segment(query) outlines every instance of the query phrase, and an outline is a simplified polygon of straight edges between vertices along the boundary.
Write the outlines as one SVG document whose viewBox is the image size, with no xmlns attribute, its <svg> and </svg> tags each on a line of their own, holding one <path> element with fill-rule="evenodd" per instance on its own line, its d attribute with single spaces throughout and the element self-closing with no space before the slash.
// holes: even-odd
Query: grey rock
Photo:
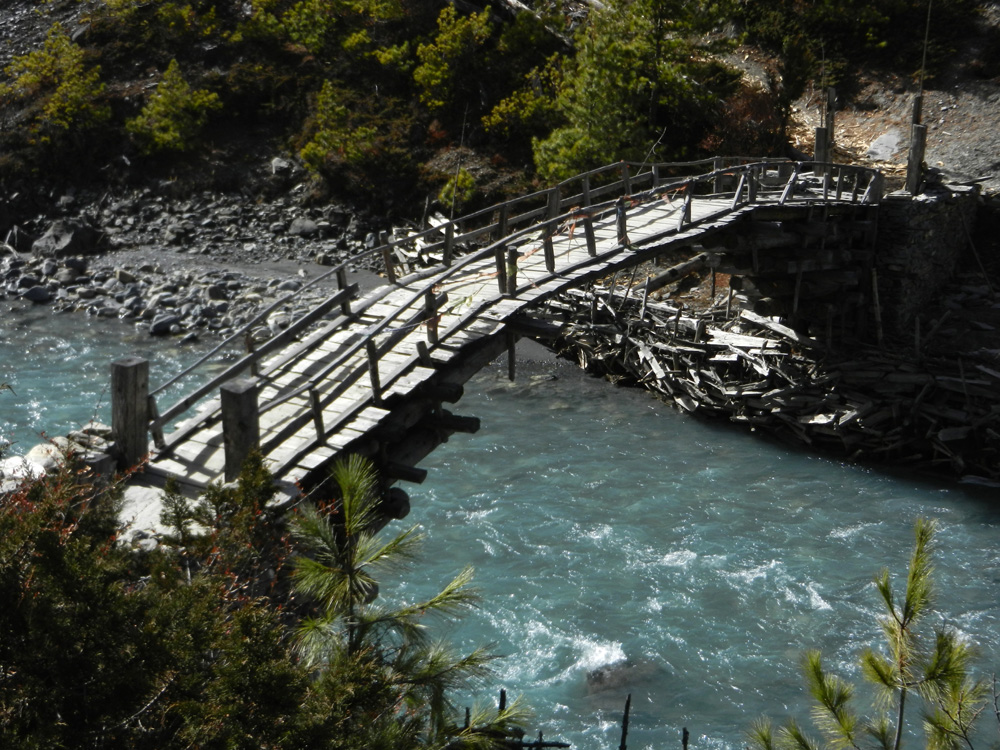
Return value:
<svg viewBox="0 0 1000 750">
<path fill-rule="evenodd" d="M 290 235 L 302 237 L 310 237 L 314 236 L 318 233 L 319 228 L 316 222 L 310 219 L 304 217 L 300 217 L 293 220 L 290 225 L 288 231 Z"/>
<path fill-rule="evenodd" d="M 150 335 L 165 335 L 171 332 L 172 327 L 180 324 L 180 317 L 172 314 L 163 314 L 154 318 L 150 324 L 149 331 Z"/>
<path fill-rule="evenodd" d="M 35 303 L 43 303 L 51 301 L 53 296 L 51 291 L 47 287 L 41 286 L 33 286 L 23 293 L 22 298 Z"/>
<path fill-rule="evenodd" d="M 35 257 L 54 257 L 59 258 L 69 255 L 87 255 L 95 253 L 98 248 L 98 232 L 93 228 L 79 220 L 57 220 L 51 224 L 43 235 L 32 244 L 32 252 Z"/>
</svg>

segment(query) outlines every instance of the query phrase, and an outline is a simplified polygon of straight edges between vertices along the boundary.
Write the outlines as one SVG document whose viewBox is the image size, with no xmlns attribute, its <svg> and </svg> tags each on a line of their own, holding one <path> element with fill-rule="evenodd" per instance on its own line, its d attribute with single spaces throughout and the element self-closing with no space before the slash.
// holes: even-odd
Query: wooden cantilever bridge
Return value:
<svg viewBox="0 0 1000 750">
<path fill-rule="evenodd" d="M 162 412 L 156 398 L 191 370 L 150 391 L 147 363 L 130 357 L 113 365 L 113 429 L 125 462 L 130 465 L 149 454 L 146 477 L 172 477 L 194 489 L 233 478 L 250 448 L 259 447 L 279 483 L 289 494 L 320 481 L 337 456 L 355 451 L 372 457 L 388 480 L 421 481 L 425 473 L 416 464 L 454 431 L 476 431 L 479 420 L 450 414 L 442 404 L 457 402 L 469 377 L 532 331 L 531 309 L 545 300 L 679 248 L 704 244 L 711 235 L 738 229 L 753 212 L 801 207 L 874 206 L 882 197 L 881 175 L 870 169 L 842 165 L 720 158 L 681 165 L 616 164 L 407 237 L 386 241 L 373 251 L 384 259 L 386 284 L 363 297 L 348 283 L 344 263 L 312 282 L 336 276 L 339 290 L 311 312 Z M 270 314 L 283 300 L 259 314 L 246 330 Z"/>
</svg>

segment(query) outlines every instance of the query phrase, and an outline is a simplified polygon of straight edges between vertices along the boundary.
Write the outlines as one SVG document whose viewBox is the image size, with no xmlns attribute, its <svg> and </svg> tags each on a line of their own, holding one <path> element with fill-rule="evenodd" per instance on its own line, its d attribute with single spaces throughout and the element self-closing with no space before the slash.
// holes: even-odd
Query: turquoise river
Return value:
<svg viewBox="0 0 1000 750">
<path fill-rule="evenodd" d="M 854 679 L 858 652 L 881 637 L 873 575 L 887 565 L 901 586 L 917 517 L 934 518 L 939 525 L 936 579 L 940 614 L 928 625 L 953 627 L 979 645 L 980 672 L 987 677 L 1000 666 L 1000 505 L 996 490 L 927 480 L 809 455 L 728 426 L 688 418 L 639 391 L 617 388 L 568 367 L 549 363 L 525 367 L 512 384 L 498 368 L 477 375 L 454 410 L 483 420 L 479 434 L 455 436 L 422 464 L 430 473 L 423 485 L 407 485 L 414 510 L 397 528 L 417 524 L 426 535 L 422 556 L 413 569 L 381 584 L 385 596 L 413 600 L 430 593 L 470 563 L 475 569 L 482 605 L 460 622 L 435 622 L 433 631 L 466 648 L 489 643 L 500 658 L 493 680 L 459 699 L 460 706 L 496 700 L 500 686 L 529 703 L 536 715 L 528 730 L 583 750 L 617 748 L 624 697 L 633 695 L 628 748 L 680 748 L 682 727 L 689 728 L 692 748 L 741 749 L 751 721 L 764 712 L 779 720 L 792 715 L 811 728 L 799 664 L 804 650 L 821 647 L 828 668 Z M 15 453 L 37 441 L 37 433 L 60 434 L 94 416 L 107 419 L 107 364 L 134 351 L 153 358 L 153 385 L 198 353 L 133 334 L 132 329 L 39 311 L 0 316 L 0 379 L 15 389 L 0 394 L 0 437 L 15 441 Z M 996 745 L 997 728 L 991 707 L 984 715 L 978 750 Z M 587 681 L 588 672 L 615 663 L 604 685 Z M 870 707 L 870 695 L 861 688 L 859 710 Z M 919 706 L 912 702 L 911 720 L 919 731 Z"/>
</svg>

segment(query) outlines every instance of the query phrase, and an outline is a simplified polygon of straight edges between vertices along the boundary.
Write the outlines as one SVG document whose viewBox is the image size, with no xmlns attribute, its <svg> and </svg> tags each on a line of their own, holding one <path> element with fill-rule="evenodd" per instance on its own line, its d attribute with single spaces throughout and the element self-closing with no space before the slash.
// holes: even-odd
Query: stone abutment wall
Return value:
<svg viewBox="0 0 1000 750">
<path fill-rule="evenodd" d="M 953 276 L 962 254 L 969 251 L 971 235 L 974 231 L 979 198 L 979 187 L 937 185 L 916 197 L 904 192 L 891 193 L 884 198 L 880 206 L 876 266 L 878 276 L 879 300 L 885 333 L 889 336 L 911 335 L 916 317 L 923 307 L 934 300 L 944 286 Z"/>
</svg>

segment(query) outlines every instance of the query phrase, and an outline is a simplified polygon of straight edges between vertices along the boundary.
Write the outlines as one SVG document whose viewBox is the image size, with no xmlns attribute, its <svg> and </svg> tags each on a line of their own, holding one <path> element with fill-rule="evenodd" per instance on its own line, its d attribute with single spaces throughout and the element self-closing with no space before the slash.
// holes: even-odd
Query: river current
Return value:
<svg viewBox="0 0 1000 750">
<path fill-rule="evenodd" d="M 406 485 L 414 510 L 396 529 L 418 524 L 426 536 L 422 556 L 411 571 L 381 578 L 384 595 L 409 601 L 431 594 L 469 563 L 474 566 L 482 605 L 458 623 L 435 621 L 432 631 L 467 649 L 488 643 L 498 655 L 495 679 L 459 700 L 459 708 L 475 700 L 494 701 L 501 685 L 533 706 L 535 718 L 528 728 L 581 750 L 618 747 L 624 697 L 633 694 L 628 748 L 680 748 L 682 727 L 690 730 L 692 748 L 738 749 L 752 720 L 763 712 L 779 720 L 792 714 L 811 728 L 799 662 L 805 649 L 821 648 L 829 669 L 854 679 L 859 649 L 879 642 L 878 603 L 871 578 L 887 565 L 901 588 L 918 516 L 939 522 L 935 578 L 941 615 L 928 623 L 956 628 L 979 645 L 981 672 L 987 675 L 1000 667 L 1000 510 L 994 490 L 928 481 L 816 457 L 729 427 L 686 417 L 644 394 L 583 376 L 572 368 L 544 364 L 524 369 L 512 384 L 500 370 L 488 369 L 472 380 L 454 411 L 483 420 L 477 435 L 456 435 L 421 464 L 430 471 L 423 485 Z M 0 320 L 0 379 L 15 389 L 0 394 L 0 435 L 16 441 L 15 449 L 37 442 L 37 433 L 61 434 L 95 416 L 107 420 L 108 363 L 126 354 L 154 355 L 153 385 L 198 353 L 74 317 L 37 311 Z M 992 712 L 986 712 L 981 749 L 996 743 Z M 603 684 L 588 680 L 588 672 L 616 663 Z M 866 710 L 870 693 L 860 689 L 858 710 Z M 911 720 L 918 725 L 918 706 L 911 702 Z"/>
</svg>

